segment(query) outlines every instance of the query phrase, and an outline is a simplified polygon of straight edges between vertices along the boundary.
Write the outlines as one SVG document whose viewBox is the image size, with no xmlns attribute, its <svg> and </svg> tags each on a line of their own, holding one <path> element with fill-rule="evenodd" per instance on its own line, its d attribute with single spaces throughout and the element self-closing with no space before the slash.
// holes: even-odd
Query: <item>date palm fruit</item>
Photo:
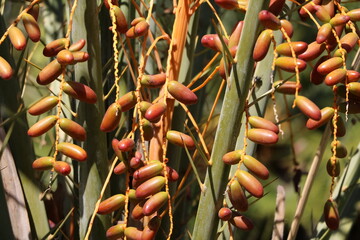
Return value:
<svg viewBox="0 0 360 240">
<path fill-rule="evenodd" d="M 319 28 L 317 33 L 316 42 L 319 44 L 323 43 L 327 40 L 328 40 L 330 36 L 332 33 L 332 27 L 330 23 L 325 23 Z"/>
<path fill-rule="evenodd" d="M 43 55 L 47 57 L 55 57 L 61 50 L 65 49 L 65 47 L 68 41 L 66 38 L 59 38 L 61 39 L 57 39 L 49 43 L 44 47 L 43 51 Z"/>
<path fill-rule="evenodd" d="M 296 91 L 296 87 L 297 83 L 296 82 L 288 81 L 283 83 L 283 81 L 281 80 L 277 80 L 279 81 L 274 82 L 273 86 L 274 86 L 276 92 L 282 93 L 283 94 L 287 94 L 294 95 Z M 299 82 L 298 91 L 300 92 L 302 88 L 301 82 L 300 84 Z"/>
<path fill-rule="evenodd" d="M 354 22 L 355 21 L 360 21 L 360 8 L 356 8 L 358 9 L 354 9 L 346 13 L 348 17 L 349 15 L 350 19 L 350 20 Z"/>
<path fill-rule="evenodd" d="M 327 166 L 326 166 L 328 174 L 330 175 L 328 176 L 334 177 L 338 177 L 340 174 L 340 164 L 338 159 L 334 158 L 335 159 L 330 158 L 327 162 Z"/>
<path fill-rule="evenodd" d="M 360 97 L 360 83 L 358 82 L 350 82 L 348 85 L 349 92 L 355 95 Z"/>
<path fill-rule="evenodd" d="M 167 140 L 173 144 L 183 147 L 184 147 L 184 145 L 189 149 L 191 150 L 196 148 L 194 140 L 189 136 L 185 134 L 178 131 L 172 130 L 171 130 L 167 132 L 166 136 Z"/>
<path fill-rule="evenodd" d="M 59 100 L 57 96 L 47 96 L 43 98 L 42 98 L 33 104 L 29 107 L 28 112 L 29 114 L 34 115 L 40 115 L 50 110 L 57 105 Z"/>
<path fill-rule="evenodd" d="M 268 29 L 277 30 L 281 28 L 281 24 L 279 19 L 273 14 L 269 11 L 265 10 L 263 10 L 259 12 L 258 17 L 259 20 L 264 27 Z"/>
<path fill-rule="evenodd" d="M 338 14 L 336 15 L 330 19 L 329 23 L 333 26 L 344 25 L 350 20 L 350 17 L 346 15 L 340 14 Z"/>
<path fill-rule="evenodd" d="M 55 161 L 53 157 L 43 157 L 36 159 L 32 164 L 32 168 L 38 170 L 51 170 L 53 168 L 53 164 Z"/>
<path fill-rule="evenodd" d="M 168 92 L 172 95 L 175 99 L 184 104 L 189 105 L 197 103 L 198 98 L 197 97 L 190 89 L 177 81 L 169 81 L 167 87 Z"/>
<path fill-rule="evenodd" d="M 310 74 L 310 82 L 316 85 L 318 85 L 322 83 L 325 79 L 325 77 L 324 75 L 319 73 L 317 69 L 319 65 L 323 63 L 324 62 L 330 58 L 327 56 L 323 56 L 321 57 L 320 57 L 314 66 Z"/>
<path fill-rule="evenodd" d="M 238 215 L 240 216 L 236 216 L 232 219 L 230 221 L 231 224 L 240 229 L 245 231 L 253 229 L 254 226 L 252 221 L 248 218 L 242 215 Z"/>
<path fill-rule="evenodd" d="M 238 180 L 232 180 L 227 191 L 229 199 L 232 205 L 236 210 L 241 211 L 246 211 L 248 208 L 248 201 L 242 188 Z"/>
<path fill-rule="evenodd" d="M 262 197 L 264 192 L 262 184 L 251 174 L 249 172 L 242 170 L 238 170 L 235 175 L 241 186 L 243 186 L 245 189 L 247 191 L 252 195 L 257 198 L 261 198 Z"/>
<path fill-rule="evenodd" d="M 88 60 L 90 56 L 89 55 L 87 52 L 79 51 L 74 51 L 76 52 L 72 52 L 72 54 L 74 58 L 73 62 L 70 64 L 75 64 L 79 62 L 84 62 Z"/>
<path fill-rule="evenodd" d="M 126 172 L 127 170 L 127 168 L 124 162 L 120 162 L 114 169 L 114 171 L 113 169 L 114 174 L 120 175 Z"/>
<path fill-rule="evenodd" d="M 229 61 L 227 67 L 224 59 L 225 58 L 221 58 L 220 62 L 219 63 L 219 75 L 223 78 L 221 79 L 226 79 L 226 72 L 229 73 L 231 68 L 231 63 L 230 65 Z"/>
<path fill-rule="evenodd" d="M 117 102 L 120 107 L 120 110 L 123 112 L 127 111 L 131 109 L 136 106 L 137 100 L 136 96 L 135 91 L 130 91 L 119 98 Z"/>
<path fill-rule="evenodd" d="M 345 136 L 346 132 L 346 128 L 345 123 L 343 119 L 339 114 L 336 122 L 337 130 L 336 135 L 337 137 L 341 137 Z M 330 126 L 331 128 L 332 133 L 334 130 L 333 124 L 331 124 Z M 351 109 L 351 104 L 349 104 L 349 113 Z M 341 110 L 341 105 L 340 108 Z"/>
<path fill-rule="evenodd" d="M 316 6 L 312 3 L 318 4 L 313 1 L 311 2 L 310 2 L 306 4 L 299 9 L 299 14 L 302 19 L 307 19 L 305 18 L 309 17 L 308 12 L 312 13 L 311 14 L 315 13 L 316 10 L 314 6 Z M 321 3 L 321 0 L 318 2 Z"/>
<path fill-rule="evenodd" d="M 332 142 L 331 145 L 331 150 L 336 143 L 336 157 L 339 158 L 345 158 L 347 155 L 347 149 L 345 145 L 343 144 L 338 140 L 336 142 Z"/>
<path fill-rule="evenodd" d="M 22 19 L 25 30 L 27 33 L 29 37 L 33 42 L 37 42 L 40 40 L 41 34 L 39 26 L 35 19 L 32 15 L 28 13 L 24 13 L 22 16 Z"/>
<path fill-rule="evenodd" d="M 332 230 L 337 230 L 339 226 L 339 223 L 340 219 L 336 202 L 330 199 L 328 199 L 324 207 L 324 218 L 327 226 Z"/>
<path fill-rule="evenodd" d="M 141 239 L 144 240 L 150 240 L 155 239 L 155 236 L 159 228 L 161 223 L 161 219 L 157 216 L 153 216 L 148 223 L 144 228 L 142 232 Z"/>
<path fill-rule="evenodd" d="M 278 139 L 278 135 L 272 131 L 264 129 L 257 128 L 253 128 L 253 129 L 248 130 L 247 135 L 248 139 L 258 144 L 268 145 L 277 143 Z"/>
<path fill-rule="evenodd" d="M 168 200 L 168 193 L 164 191 L 162 191 L 155 194 L 148 199 L 143 206 L 143 212 L 145 216 L 149 216 L 153 214 L 161 208 Z"/>
<path fill-rule="evenodd" d="M 330 107 L 323 107 L 325 108 L 321 109 L 321 119 L 319 120 L 308 119 L 307 124 L 306 122 L 306 127 L 311 130 L 317 129 L 318 128 L 322 126 L 331 120 L 334 114 L 334 108 Z"/>
<path fill-rule="evenodd" d="M 306 51 L 299 55 L 298 54 L 298 58 L 303 60 L 307 62 L 311 61 L 317 58 L 322 54 L 326 47 L 326 45 L 322 43 L 323 44 L 320 44 L 315 41 L 311 43 L 310 43 L 307 48 Z"/>
<path fill-rule="evenodd" d="M 74 98 L 87 103 L 92 104 L 96 103 L 97 99 L 96 93 L 89 87 L 81 83 L 72 81 L 66 81 L 63 85 L 63 91 Z"/>
<path fill-rule="evenodd" d="M 145 198 L 149 196 L 153 195 L 159 192 L 165 184 L 165 178 L 161 176 L 156 176 L 144 182 L 139 186 L 137 188 L 135 193 L 137 198 Z"/>
<path fill-rule="evenodd" d="M 310 118 L 317 121 L 321 119 L 321 112 L 320 110 L 315 103 L 314 103 L 309 99 L 303 96 L 297 96 L 296 100 L 295 98 L 295 103 L 297 107 L 298 107 L 300 111 Z"/>
<path fill-rule="evenodd" d="M 243 150 L 237 150 L 226 153 L 222 158 L 222 161 L 226 164 L 232 165 L 237 164 L 241 161 L 241 158 L 243 154 Z"/>
<path fill-rule="evenodd" d="M 144 138 L 145 141 L 149 141 L 153 138 L 154 134 L 154 132 L 152 124 L 150 121 L 144 118 L 144 119 L 140 120 L 142 121 L 143 134 Z"/>
<path fill-rule="evenodd" d="M 129 162 L 129 166 L 133 169 L 137 169 L 143 166 L 144 164 L 142 160 L 138 158 L 134 157 L 132 157 Z"/>
<path fill-rule="evenodd" d="M 131 22 L 132 27 L 126 31 L 126 37 L 131 38 L 135 38 L 147 34 L 147 33 L 149 29 L 149 25 L 144 18 L 140 17 L 135 19 Z"/>
<path fill-rule="evenodd" d="M 340 39 L 341 47 L 347 51 L 347 53 L 351 52 L 352 49 L 356 46 L 359 39 L 358 35 L 356 33 L 350 32 L 345 35 Z"/>
<path fill-rule="evenodd" d="M 29 128 L 28 132 L 27 132 L 29 136 L 34 137 L 40 136 L 41 135 L 45 133 L 53 127 L 56 123 L 58 119 L 57 116 L 53 115 L 52 115 L 44 118 L 35 123 L 32 127 Z"/>
<path fill-rule="evenodd" d="M 329 51 L 333 51 L 334 49 L 338 47 L 338 43 L 336 38 L 332 32 L 326 42 L 326 45 L 329 50 Z M 339 26 L 334 26 L 333 28 L 335 31 L 337 36 L 341 36 L 344 29 L 344 25 L 337 25 Z"/>
<path fill-rule="evenodd" d="M 282 19 L 280 20 L 281 26 L 284 30 L 285 32 L 288 36 L 290 39 L 292 36 L 294 31 L 291 22 L 285 19 Z M 283 39 L 287 39 L 286 38 L 283 34 Z"/>
<path fill-rule="evenodd" d="M 86 40 L 85 39 L 81 39 L 76 42 L 70 45 L 68 50 L 72 52 L 80 51 L 85 45 L 86 44 Z"/>
<path fill-rule="evenodd" d="M 134 219 L 138 220 L 144 217 L 143 210 L 143 206 L 147 200 L 148 199 L 145 199 L 141 201 L 136 204 L 131 213 L 131 217 Z M 135 193 L 136 195 L 136 192 Z"/>
<path fill-rule="evenodd" d="M 269 175 L 269 172 L 266 166 L 265 166 L 259 161 L 253 157 L 249 155 L 244 155 L 244 157 L 243 162 L 246 168 L 257 177 L 264 180 L 268 179 Z"/>
<path fill-rule="evenodd" d="M 66 162 L 62 161 L 55 161 L 53 164 L 54 171 L 64 176 L 67 176 L 71 171 L 71 169 L 70 165 Z"/>
<path fill-rule="evenodd" d="M 148 108 L 144 116 L 147 120 L 153 123 L 154 123 L 158 122 L 164 113 L 165 113 L 166 109 L 166 104 L 162 102 L 157 102 Z"/>
<path fill-rule="evenodd" d="M 147 110 L 147 109 L 153 104 L 147 101 L 141 101 L 139 105 L 140 110 L 143 116 L 145 114 Z"/>
<path fill-rule="evenodd" d="M 322 7 L 323 6 L 330 16 L 330 17 L 334 17 L 335 13 L 335 6 L 333 1 L 331 0 L 322 0 L 321 3 Z"/>
<path fill-rule="evenodd" d="M 152 161 L 150 162 L 146 165 L 136 170 L 133 174 L 133 178 L 137 180 L 147 180 L 162 173 L 163 169 L 163 166 L 161 162 L 156 160 L 157 161 Z"/>
<path fill-rule="evenodd" d="M 126 226 L 126 224 L 116 224 L 118 225 L 111 226 L 106 232 L 106 237 L 111 240 L 116 240 L 124 237 L 124 233 Z"/>
<path fill-rule="evenodd" d="M 106 8 L 109 10 L 110 8 L 109 2 L 108 1 L 110 0 L 104 0 L 103 2 Z M 111 0 L 111 4 L 117 6 L 118 6 L 118 0 Z"/>
<path fill-rule="evenodd" d="M 74 121 L 71 120 L 66 118 L 61 118 L 59 121 L 59 125 L 60 127 L 66 134 L 79 141 L 85 141 L 86 137 L 86 130 L 80 125 Z"/>
<path fill-rule="evenodd" d="M 204 47 L 210 48 L 215 51 L 221 52 L 223 49 L 223 47 L 220 39 L 218 35 L 216 34 L 206 34 L 201 38 L 201 42 Z M 227 39 L 223 37 L 223 40 L 227 46 L 228 43 L 228 41 Z"/>
<path fill-rule="evenodd" d="M 229 49 L 234 48 L 232 47 L 237 47 L 241 36 L 242 30 L 244 25 L 244 21 L 239 21 L 235 26 L 229 39 L 228 44 Z"/>
<path fill-rule="evenodd" d="M 358 71 L 352 70 L 347 70 L 347 77 L 346 75 L 347 79 L 346 77 L 348 83 L 352 82 L 356 82 L 360 80 L 360 73 Z"/>
<path fill-rule="evenodd" d="M 122 209 L 125 205 L 125 196 L 122 194 L 116 194 L 105 200 L 100 203 L 97 213 L 102 215 L 109 214 L 117 210 Z"/>
<path fill-rule="evenodd" d="M 218 217 L 223 221 L 229 221 L 232 217 L 232 213 L 231 209 L 227 208 L 228 207 L 225 207 L 221 208 L 218 212 Z"/>
<path fill-rule="evenodd" d="M 36 80 L 37 80 L 37 83 L 41 85 L 45 85 L 49 84 L 59 77 L 62 73 L 64 69 L 64 65 L 63 67 L 57 60 L 53 60 L 53 61 L 46 65 L 39 73 Z"/>
<path fill-rule="evenodd" d="M 56 56 L 57 61 L 62 65 L 66 65 L 71 64 L 74 62 L 74 57 L 72 52 L 68 50 L 64 49 L 65 50 L 61 50 Z"/>
<path fill-rule="evenodd" d="M 347 70 L 338 68 L 340 69 L 335 69 L 335 70 L 326 75 L 324 82 L 326 85 L 331 86 L 335 85 L 341 82 L 345 82 L 344 81 L 346 78 L 347 74 Z"/>
<path fill-rule="evenodd" d="M 115 6 L 114 7 L 114 11 L 116 19 L 116 30 L 121 33 L 126 33 L 128 29 L 128 26 L 125 15 L 124 14 L 120 8 L 121 7 Z"/>
<path fill-rule="evenodd" d="M 331 72 L 342 66 L 343 66 L 343 59 L 340 57 L 333 57 L 321 63 L 317 68 L 317 70 L 320 74 L 325 75 L 326 75 Z"/>
<path fill-rule="evenodd" d="M 295 55 L 299 55 L 303 53 L 307 50 L 308 46 L 308 44 L 304 42 L 300 41 L 296 41 L 296 42 L 287 43 L 287 42 L 277 45 L 276 48 L 277 53 L 282 55 L 291 57 L 292 56 L 291 47 L 292 47 L 293 51 L 294 49 Z"/>
<path fill-rule="evenodd" d="M 275 15 L 276 16 L 280 14 L 283 7 L 285 3 L 285 0 L 270 0 L 268 11 L 269 11 Z"/>
<path fill-rule="evenodd" d="M 167 176 L 168 180 L 172 182 L 174 182 L 178 180 L 179 179 L 179 175 L 177 171 L 174 169 L 168 166 L 166 168 Z M 161 175 L 165 176 L 164 175 L 164 172 L 163 170 Z"/>
<path fill-rule="evenodd" d="M 63 142 L 58 144 L 58 151 L 67 156 L 75 160 L 80 161 L 85 161 L 87 158 L 87 154 L 85 150 L 79 146 L 71 143 Z"/>
<path fill-rule="evenodd" d="M 141 85 L 148 88 L 159 88 L 163 86 L 166 81 L 166 74 L 164 73 L 159 73 L 161 74 L 147 75 L 143 75 L 141 79 Z"/>
<path fill-rule="evenodd" d="M 275 61 L 275 65 L 281 69 L 288 72 L 295 72 L 295 66 L 298 65 L 297 66 L 299 71 L 300 72 L 306 69 L 306 62 L 302 60 L 297 58 L 296 60 L 296 65 L 293 58 L 291 57 L 278 57 Z"/>
<path fill-rule="evenodd" d="M 135 147 L 135 143 L 133 139 L 129 138 L 125 138 L 125 139 L 120 140 L 118 144 L 118 147 L 120 151 L 124 152 L 128 152 L 133 151 L 131 150 Z"/>
<path fill-rule="evenodd" d="M 272 36 L 272 30 L 268 29 L 264 30 L 263 30 L 258 37 L 254 47 L 253 53 L 253 57 L 254 61 L 260 61 L 264 59 L 267 54 L 271 42 Z"/>
<path fill-rule="evenodd" d="M 124 234 L 126 238 L 126 239 L 131 240 L 140 240 L 142 235 L 142 231 L 141 231 L 134 227 L 126 227 L 124 233 Z"/>
<path fill-rule="evenodd" d="M 13 70 L 9 63 L 2 57 L 0 55 L 0 78 L 7 80 L 11 78 L 13 74 Z"/>
<path fill-rule="evenodd" d="M 237 9 L 239 4 L 238 1 L 239 0 L 215 0 L 215 3 L 219 6 L 223 8 L 228 10 Z"/>
<path fill-rule="evenodd" d="M 314 7 L 316 11 L 315 12 L 316 15 L 319 20 L 325 23 L 327 23 L 331 20 L 331 16 L 330 15 L 324 7 L 319 5 L 315 5 Z"/>
<path fill-rule="evenodd" d="M 274 132 L 275 133 L 279 133 L 279 129 L 277 125 L 276 125 L 272 122 L 264 118 L 257 116 L 250 116 L 248 119 L 248 121 L 251 126 L 251 127 L 256 128 L 266 129 Z"/>
<path fill-rule="evenodd" d="M 24 49 L 26 46 L 26 39 L 24 35 L 20 29 L 18 27 L 14 26 L 10 28 L 8 34 L 9 32 L 9 37 L 11 42 L 15 49 L 20 51 Z"/>
<path fill-rule="evenodd" d="M 36 21 L 38 19 L 39 11 L 39 7 L 40 9 L 39 4 L 40 3 L 37 3 L 33 5 L 32 8 L 29 9 L 27 13 L 33 16 Z"/>
<path fill-rule="evenodd" d="M 103 118 L 100 126 L 100 130 L 104 132 L 110 132 L 114 130 L 118 127 L 121 117 L 121 113 L 119 105 L 116 103 L 114 103 L 110 105 L 105 114 Z"/>
</svg>

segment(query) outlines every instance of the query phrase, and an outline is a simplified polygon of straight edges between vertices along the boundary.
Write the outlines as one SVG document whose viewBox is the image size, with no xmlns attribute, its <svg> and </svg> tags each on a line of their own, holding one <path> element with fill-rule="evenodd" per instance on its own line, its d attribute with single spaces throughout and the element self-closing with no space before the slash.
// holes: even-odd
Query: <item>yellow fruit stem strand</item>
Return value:
<svg viewBox="0 0 360 240">
<path fill-rule="evenodd" d="M 201 143 L 206 155 L 209 160 L 210 158 L 210 154 L 205 143 L 203 136 L 200 132 L 199 128 L 196 122 L 191 113 L 186 106 L 182 103 L 180 103 L 181 107 L 183 108 L 193 125 L 195 130 L 197 133 L 199 137 L 199 139 Z"/>
<path fill-rule="evenodd" d="M 130 74 L 134 83 L 135 86 L 136 84 L 136 79 L 133 67 L 132 67 L 130 59 L 126 51 L 125 50 L 125 46 L 123 42 L 121 40 L 121 35 L 120 38 L 120 43 L 122 48 L 124 49 L 124 53 L 125 59 L 127 63 L 128 69 L 129 67 Z M 136 63 L 135 65 L 137 66 L 137 62 L 134 55 L 132 51 L 130 51 L 130 53 L 132 60 L 134 59 Z M 130 46 L 129 48 L 131 49 L 131 45 L 129 40 L 127 37 L 126 41 L 128 46 Z"/>
<path fill-rule="evenodd" d="M 214 56 L 200 72 L 195 76 L 187 86 L 189 88 L 197 81 L 202 77 L 202 76 L 210 67 L 221 53 L 219 52 L 217 52 Z"/>
<path fill-rule="evenodd" d="M 299 164 L 296 159 L 296 154 L 294 140 L 294 135 L 291 123 L 291 121 L 288 121 L 289 134 L 290 140 L 290 144 L 293 157 L 292 158 L 294 166 L 295 169 Z M 282 93 L 285 106 L 287 117 L 288 118 L 292 117 L 291 116 L 291 114 L 289 108 L 287 99 L 285 94 L 283 94 Z"/>
<path fill-rule="evenodd" d="M 225 28 L 222 22 L 215 9 L 209 1 L 210 0 L 205 0 L 206 2 L 207 3 L 214 14 L 219 23 L 222 30 L 227 40 L 228 38 L 229 40 L 229 37 Z"/>
<path fill-rule="evenodd" d="M 162 35 L 158 37 L 157 37 L 152 43 L 148 49 L 148 50 L 146 54 L 147 57 L 150 56 L 151 52 L 153 49 L 154 48 L 155 48 L 158 41 L 164 39 L 169 40 L 169 36 L 167 35 Z"/>
<path fill-rule="evenodd" d="M 25 8 L 16 18 L 10 25 L 2 36 L 0 40 L 0 45 L 4 42 L 9 33 L 10 28 L 17 25 L 17 23 L 21 20 L 22 16 L 26 13 L 36 4 L 42 1 L 43 0 L 35 0 L 31 2 L 28 7 Z"/>
<path fill-rule="evenodd" d="M 88 240 L 91 232 L 92 228 L 96 215 L 97 212 L 103 196 L 106 190 L 107 186 L 109 182 L 114 169 L 118 160 L 118 157 L 115 157 L 108 174 L 106 178 L 100 193 L 100 195 L 95 205 L 95 208 L 91 217 L 89 224 L 84 240 Z"/>
<path fill-rule="evenodd" d="M 339 116 L 338 112 L 337 99 L 336 87 L 334 85 L 333 89 L 334 95 L 334 115 L 332 119 L 333 133 L 333 140 L 331 145 L 332 147 L 332 155 L 330 159 L 331 163 L 336 162 L 336 157 L 337 139 L 337 132 L 338 130 L 337 125 L 337 121 Z M 332 177 L 330 189 L 330 197 L 331 199 L 335 183 L 335 175 L 336 165 L 334 164 L 332 164 Z"/>
<path fill-rule="evenodd" d="M 206 1 L 207 0 L 196 0 L 193 4 L 190 10 L 189 9 L 190 14 L 192 14 L 197 10 L 200 5 Z"/>
<path fill-rule="evenodd" d="M 114 73 L 116 89 L 116 103 L 120 96 L 120 90 L 119 81 L 120 79 L 118 74 L 118 70 L 119 60 L 118 61 L 119 56 L 119 52 L 117 47 L 118 41 L 118 33 L 116 29 L 117 28 L 115 12 L 114 7 L 111 0 L 107 0 L 110 8 L 110 15 L 112 24 L 113 42 L 113 46 L 114 56 L 113 54 L 114 62 Z"/>
<path fill-rule="evenodd" d="M 140 109 L 141 95 L 140 90 L 141 92 L 141 79 L 144 73 L 147 59 L 146 50 L 146 46 L 147 34 L 146 34 L 143 39 L 142 44 L 142 52 L 140 60 L 140 64 L 138 70 L 138 76 L 136 84 L 136 89 L 135 93 L 137 100 L 136 108 L 139 121 L 139 125 L 141 141 L 142 148 L 144 153 L 145 163 L 147 164 L 149 160 L 148 153 L 148 152 L 145 145 L 144 133 L 143 128 L 143 124 L 142 120 L 143 120 L 142 114 Z"/>
<path fill-rule="evenodd" d="M 73 7 L 72 5 L 71 11 L 69 17 L 69 19 L 67 31 L 65 37 L 66 38 L 69 40 L 70 39 L 70 35 L 72 30 L 73 17 L 78 3 L 78 0 L 74 0 Z M 67 41 L 65 48 L 68 49 L 70 41 Z"/>
<path fill-rule="evenodd" d="M 104 102 L 111 94 L 112 93 L 116 86 L 116 84 L 114 83 L 108 93 L 104 96 L 103 97 Z M 121 78 L 125 73 L 128 68 L 128 64 L 127 66 L 125 66 L 121 73 L 119 77 L 121 80 Z"/>
<path fill-rule="evenodd" d="M 332 32 L 335 38 L 338 45 L 338 47 L 341 53 L 341 57 L 343 62 L 343 69 L 346 70 L 347 70 L 346 63 L 346 58 L 345 53 L 346 51 L 343 47 L 342 49 L 341 43 L 339 37 L 334 29 L 332 29 Z M 348 80 L 346 76 L 345 80 L 346 92 L 346 98 L 345 96 L 346 106 L 345 117 L 346 121 L 348 120 L 348 116 L 349 100 L 349 93 Z"/>
<path fill-rule="evenodd" d="M 25 98 L 24 97 L 25 92 L 27 84 L 26 83 L 27 79 L 29 79 L 30 71 L 31 66 L 27 66 L 26 70 L 25 81 L 23 88 L 22 87 L 21 99 Z M 28 56 L 28 60 L 31 61 L 31 60 L 33 57 L 33 56 L 39 45 L 39 42 L 36 42 L 34 46 L 30 52 L 30 54 Z"/>
<path fill-rule="evenodd" d="M 127 223 L 129 214 L 128 204 L 129 206 L 129 198 L 130 184 L 129 186 L 130 176 L 129 171 L 126 171 L 126 191 L 125 198 L 124 215 L 124 220 L 123 220 L 126 227 Z"/>
<path fill-rule="evenodd" d="M 278 56 L 278 54 L 276 50 L 276 45 L 277 45 L 272 31 L 271 36 L 271 40 L 273 44 L 273 55 L 274 55 L 271 68 L 272 70 L 272 72 L 270 78 L 271 87 L 270 91 L 273 108 L 274 118 L 275 118 L 275 122 L 279 122 L 279 116 L 277 110 L 277 108 L 275 96 L 274 77 L 275 69 L 275 62 Z M 278 125 L 279 129 L 279 130 L 282 135 L 284 134 L 280 124 Z M 250 103 L 249 106 L 250 107 L 253 103 Z M 252 101 L 255 102 L 255 101 L 256 100 Z"/>
<path fill-rule="evenodd" d="M 149 6 L 150 4 L 150 6 L 148 10 L 148 15 L 146 19 L 146 23 L 147 21 L 150 25 L 150 19 L 152 15 L 152 11 L 154 3 L 153 4 L 153 0 L 150 0 Z M 144 5 L 145 7 L 145 4 Z"/>
<path fill-rule="evenodd" d="M 212 80 L 214 76 L 219 70 L 220 67 L 218 65 L 213 71 L 207 78 L 204 82 L 199 85 L 199 86 L 192 90 L 192 92 L 195 92 L 201 89 L 205 86 L 206 86 L 206 84 Z"/>
<path fill-rule="evenodd" d="M 296 54 L 291 44 L 291 40 L 286 31 L 282 26 L 281 29 L 280 29 L 284 36 L 286 40 L 289 45 L 291 52 L 292 57 L 294 61 L 295 67 L 296 84 L 295 97 L 293 103 L 292 108 L 295 108 L 296 104 L 295 105 L 295 101 L 298 95 L 300 83 L 300 78 L 299 69 L 297 63 L 297 59 Z"/>
<path fill-rule="evenodd" d="M 56 159 L 58 152 L 58 147 L 60 136 L 60 116 L 62 112 L 62 100 L 63 90 L 63 86 L 65 82 L 65 70 L 64 70 L 61 76 L 61 80 L 60 87 L 58 95 L 57 114 L 56 113 L 57 119 L 57 121 L 55 127 L 55 137 L 56 135 L 54 146 L 55 144 L 55 151 L 53 155 L 54 160 L 56 161 Z"/>
</svg>

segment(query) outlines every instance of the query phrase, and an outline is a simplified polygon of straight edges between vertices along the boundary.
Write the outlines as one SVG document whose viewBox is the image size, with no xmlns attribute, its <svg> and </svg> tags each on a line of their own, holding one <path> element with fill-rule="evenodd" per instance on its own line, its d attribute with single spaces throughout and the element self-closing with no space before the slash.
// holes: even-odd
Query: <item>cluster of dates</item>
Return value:
<svg viewBox="0 0 360 240">
<path fill-rule="evenodd" d="M 235 178 L 231 179 L 228 184 L 227 195 L 232 205 L 233 210 L 227 207 L 224 207 L 219 210 L 218 217 L 224 221 L 228 221 L 238 228 L 245 230 L 249 230 L 253 228 L 253 224 L 252 221 L 239 212 L 245 212 L 248 208 L 248 198 L 245 194 L 245 190 L 252 196 L 259 198 L 263 197 L 264 192 L 262 184 L 257 178 L 264 180 L 268 179 L 269 175 L 269 172 L 266 166 L 253 157 L 244 153 L 244 150 L 234 150 L 236 151 L 229 152 L 224 155 L 222 159 L 225 164 L 235 165 L 236 164 L 242 164 L 246 167 L 248 171 L 238 169 L 235 174 Z M 255 116 L 248 117 L 248 122 L 252 128 L 247 131 L 247 138 L 259 144 L 269 145 L 270 144 L 275 144 L 278 140 L 279 127 L 272 122 L 263 118 Z"/>
<path fill-rule="evenodd" d="M 112 144 L 113 149 L 116 155 L 120 158 L 123 153 L 127 153 L 127 159 L 119 163 L 114 169 L 114 173 L 118 175 L 127 172 L 132 179 L 131 184 L 132 188 L 129 190 L 128 195 L 130 210 L 130 217 L 135 220 L 140 220 L 146 217 L 151 217 L 150 221 L 144 229 L 140 230 L 134 227 L 127 226 L 122 222 L 109 228 L 106 234 L 109 239 L 114 239 L 121 238 L 125 236 L 129 239 L 153 239 L 157 232 L 160 222 L 159 216 L 155 215 L 169 200 L 169 196 L 167 192 L 162 190 L 165 185 L 165 180 L 164 167 L 163 163 L 157 160 L 146 162 L 142 159 L 142 154 L 136 150 L 134 154 L 135 143 L 131 138 L 126 138 L 121 140 L 113 139 Z M 126 197 L 122 194 L 117 194 L 101 202 L 98 210 L 98 214 L 110 214 L 115 211 L 124 209 L 126 202 Z M 177 181 L 179 177 L 178 173 L 170 167 L 166 166 L 166 175 L 168 181 Z"/>
<path fill-rule="evenodd" d="M 62 129 L 66 134 L 79 141 L 84 141 L 86 138 L 86 131 L 81 125 L 69 119 L 61 117 L 61 97 L 57 96 L 46 96 L 30 106 L 28 110 L 29 114 L 39 116 L 50 111 L 58 105 L 58 110 L 56 115 L 50 115 L 42 118 L 29 128 L 28 135 L 32 137 L 37 137 L 52 129 L 56 124 L 58 129 Z M 67 65 L 71 65 L 88 60 L 89 56 L 86 52 L 79 51 L 85 46 L 85 40 L 81 40 L 71 45 L 68 39 L 58 39 L 46 45 L 43 51 L 44 56 L 49 57 L 55 57 L 55 59 L 43 68 L 39 73 L 37 78 L 37 82 L 42 85 L 49 84 L 59 77 L 64 71 Z M 85 161 L 87 157 L 86 151 L 82 148 L 72 143 L 64 142 L 58 143 L 56 140 L 55 147 L 55 152 L 53 157 L 48 156 L 37 159 L 33 162 L 33 168 L 39 170 L 53 170 L 62 175 L 68 175 L 72 169 L 67 162 L 56 160 L 58 152 L 75 160 L 80 161 Z M 95 92 L 90 88 L 83 84 L 71 81 L 64 81 L 61 87 L 62 91 L 74 98 L 89 103 L 95 103 L 97 99 Z M 29 39 L 35 42 L 40 41 L 41 33 L 37 20 L 39 13 L 39 4 L 35 4 L 26 12 L 22 13 L 21 18 Z M 26 38 L 20 29 L 16 25 L 16 21 L 8 30 L 10 40 L 15 49 L 22 50 L 26 47 Z M 10 66 L 4 59 L 0 57 L 0 77 L 4 79 L 8 79 L 12 77 L 13 72 Z"/>
<path fill-rule="evenodd" d="M 39 13 L 39 4 L 36 4 L 20 17 L 21 19 L 25 30 L 30 40 L 34 42 L 38 42 L 40 40 L 41 34 L 39 26 L 37 22 L 38 17 Z M 26 38 L 22 31 L 16 25 L 12 25 L 8 31 L 8 35 L 11 43 L 14 48 L 19 51 L 25 49 L 26 45 Z M 7 80 L 8 79 L 12 78 L 13 74 L 13 70 L 9 63 L 2 57 L 0 55 L 0 78 Z"/>
<path fill-rule="evenodd" d="M 331 121 L 332 132 L 338 137 L 344 136 L 346 132 L 344 121 L 338 113 L 355 114 L 360 112 L 360 73 L 346 68 L 346 57 L 359 43 L 359 32 L 355 23 L 360 20 L 360 9 L 349 10 L 340 5 L 340 1 L 318 0 L 310 1 L 304 5 L 299 7 L 299 14 L 301 19 L 305 19 L 311 16 L 318 28 L 316 39 L 309 44 L 301 41 L 292 42 L 291 38 L 294 31 L 292 24 L 288 21 L 277 17 L 285 4 L 285 0 L 271 0 L 268 10 L 262 10 L 257 17 L 265 28 L 258 37 L 253 52 L 253 59 L 257 62 L 263 60 L 268 53 L 271 43 L 275 43 L 273 31 L 281 31 L 286 42 L 274 46 L 276 54 L 274 61 L 275 66 L 284 71 L 296 73 L 298 81 L 294 82 L 277 81 L 273 86 L 276 91 L 286 94 L 295 94 L 295 104 L 309 119 L 306 124 L 307 129 L 313 130 Z M 334 106 L 320 109 L 309 98 L 297 95 L 301 88 L 299 72 L 306 70 L 307 62 L 316 61 L 310 75 L 310 82 L 317 85 L 322 84 L 332 87 L 336 100 Z M 339 158 L 347 157 L 347 149 L 339 140 L 335 139 L 332 143 L 331 148 L 334 156 L 327 162 L 327 172 L 333 178 L 339 176 L 340 172 Z M 339 216 L 336 203 L 331 196 L 324 206 L 324 215 L 327 226 L 331 229 L 337 229 L 339 225 Z M 238 1 L 224 0 L 217 0 L 216 3 L 220 6 L 227 9 L 241 9 Z M 236 177 L 241 177 L 238 170 Z M 221 213 L 230 212 L 222 209 Z M 245 0 L 243 6 L 248 5 Z M 237 152 L 237 156 L 244 154 Z M 244 202 L 244 196 L 240 198 Z"/>
</svg>

